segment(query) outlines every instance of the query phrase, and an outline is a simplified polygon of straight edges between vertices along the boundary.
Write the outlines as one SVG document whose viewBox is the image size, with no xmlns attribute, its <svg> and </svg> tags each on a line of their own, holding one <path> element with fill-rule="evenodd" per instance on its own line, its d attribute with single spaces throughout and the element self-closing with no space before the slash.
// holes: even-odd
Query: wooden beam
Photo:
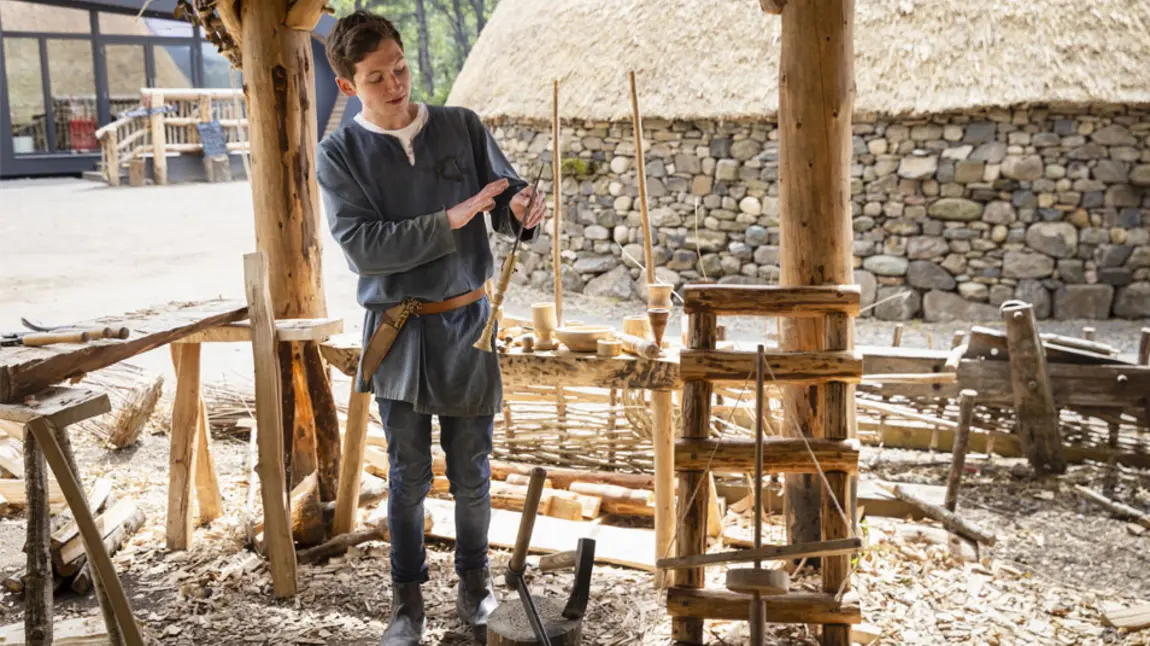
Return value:
<svg viewBox="0 0 1150 646">
<path fill-rule="evenodd" d="M 169 483 L 166 528 L 166 548 L 173 551 L 186 550 L 189 545 L 193 529 L 192 496 L 196 463 L 196 444 L 197 422 L 200 411 L 200 347 L 197 343 L 171 346 L 173 361 L 176 367 L 177 383 L 171 418 L 169 464 Z"/>
<path fill-rule="evenodd" d="M 1150 367 L 1138 366 L 1082 365 L 1048 363 L 1046 367 L 1056 407 L 1120 408 L 1141 408 L 1150 396 Z M 958 376 L 961 387 L 977 390 L 980 404 L 1014 405 L 1011 369 L 1009 362 L 965 360 L 959 364 Z"/>
<path fill-rule="evenodd" d="M 1043 347 L 1047 361 L 1051 363 L 1067 363 L 1085 365 L 1130 365 L 1129 363 L 1107 352 L 1093 351 L 1061 344 L 1059 341 L 1072 340 L 1067 337 L 1050 337 L 1054 335 L 1040 335 L 1043 340 Z M 973 359 L 978 358 L 990 360 L 1005 361 L 1009 360 L 1007 335 L 1005 331 L 975 325 L 971 330 L 967 351 L 963 358 Z M 1102 344 L 1090 344 L 1106 348 Z"/>
<path fill-rule="evenodd" d="M 1066 468 L 1059 431 L 1059 414 L 1054 402 L 1045 356 L 1043 352 L 1032 305 L 1021 303 L 1003 307 L 1002 313 L 1006 322 L 1010 361 L 1012 386 L 1019 436 L 1032 466 L 1038 473 L 1063 473 Z"/>
<path fill-rule="evenodd" d="M 281 342 L 322 341 L 343 332 L 343 318 L 321 318 L 319 319 L 282 319 L 275 321 L 277 337 Z M 243 321 L 219 326 L 176 341 L 178 343 L 248 342 L 251 340 L 251 331 L 250 322 Z"/>
<path fill-rule="evenodd" d="M 82 345 L 48 346 L 37 348 L 7 348 L 0 356 L 0 403 L 18 403 L 31 394 L 40 399 L 40 393 L 49 387 L 106 367 L 167 344 L 196 332 L 246 318 L 247 309 L 231 302 L 213 302 L 174 306 L 167 310 L 150 315 L 122 317 L 117 321 L 130 326 L 133 334 L 128 340 L 104 339 L 91 341 Z M 102 327 L 107 324 L 98 320 L 91 323 L 91 327 Z"/>
<path fill-rule="evenodd" d="M 763 439 L 763 469 L 765 473 L 817 473 L 816 460 L 824 472 L 834 471 L 848 473 L 856 473 L 859 453 L 859 442 L 853 439 L 839 440 L 791 438 L 776 437 Z M 748 439 L 717 440 L 698 438 L 679 440 L 675 446 L 675 468 L 681 471 L 694 470 L 737 471 L 748 472 L 754 469 L 755 441 Z M 808 452 L 807 443 L 811 446 Z"/>
<path fill-rule="evenodd" d="M 832 594 L 792 592 L 784 595 L 764 595 L 763 600 L 766 606 L 765 621 L 772 623 L 838 624 L 857 624 L 863 620 L 857 596 L 851 594 L 845 595 L 841 602 L 837 602 Z M 669 614 L 676 619 L 689 618 L 734 621 L 744 621 L 748 620 L 750 596 L 726 591 L 714 590 L 696 590 L 674 586 L 668 591 L 667 604 Z"/>
<path fill-rule="evenodd" d="M 765 359 L 767 368 L 768 382 L 805 385 L 826 383 L 831 381 L 858 382 L 862 380 L 863 366 L 861 354 L 849 351 L 768 352 Z M 680 352 L 680 376 L 685 381 L 702 380 L 742 384 L 747 383 L 748 377 L 754 375 L 755 353 L 746 351 L 702 350 L 687 349 Z"/>
<path fill-rule="evenodd" d="M 56 426 L 63 427 L 109 412 L 112 408 L 107 394 L 90 389 L 59 386 L 47 388 L 33 396 L 27 397 L 19 404 L 0 404 L 0 419 L 17 424 L 22 425 L 37 419 L 46 419 Z"/>
<path fill-rule="evenodd" d="M 862 550 L 862 541 L 858 538 L 849 538 L 806 544 L 772 545 L 750 550 L 741 550 L 697 555 L 690 557 L 660 558 L 656 563 L 657 567 L 666 569 L 689 568 L 712 565 L 722 565 L 751 562 L 757 560 L 785 560 L 857 553 Z"/>
<path fill-rule="evenodd" d="M 244 256 L 245 288 L 251 312 L 256 398 L 256 408 L 259 455 L 258 467 L 265 518 L 265 533 L 275 595 L 282 598 L 293 596 L 296 591 L 296 557 L 289 524 L 285 484 L 283 430 L 280 387 L 280 371 L 273 320 L 271 301 L 267 280 L 268 268 L 266 255 L 261 251 Z"/>
<path fill-rule="evenodd" d="M 861 289 L 856 285 L 820 286 L 795 286 L 761 285 L 750 286 L 734 285 L 686 285 L 684 289 L 684 312 L 688 314 L 698 312 L 711 312 L 719 315 L 812 317 L 832 313 L 842 313 L 854 316 L 859 314 L 861 299 Z"/>
</svg>

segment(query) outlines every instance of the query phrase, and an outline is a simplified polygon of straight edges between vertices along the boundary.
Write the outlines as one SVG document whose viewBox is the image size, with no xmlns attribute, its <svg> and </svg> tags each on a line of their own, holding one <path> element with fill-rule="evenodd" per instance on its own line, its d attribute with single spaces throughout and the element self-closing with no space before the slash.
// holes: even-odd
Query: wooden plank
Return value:
<svg viewBox="0 0 1150 646">
<path fill-rule="evenodd" d="M 204 303 L 174 304 L 165 308 L 155 308 L 118 317 L 109 317 L 75 324 L 79 327 L 103 327 L 111 324 L 129 326 L 133 334 L 127 339 L 99 339 L 80 345 L 5 348 L 0 354 L 0 403 L 20 402 L 27 395 L 40 392 L 49 387 L 125 360 L 200 331 L 246 318 L 248 309 L 233 301 L 216 300 Z"/>
<path fill-rule="evenodd" d="M 332 536 L 351 532 L 355 527 L 359 500 L 361 466 L 364 462 L 367 430 L 372 396 L 368 393 L 358 393 L 353 387 L 350 395 L 348 415 L 343 440 L 338 492 L 336 500 L 335 517 L 332 524 Z"/>
<path fill-rule="evenodd" d="M 686 285 L 683 290 L 684 310 L 686 314 L 708 312 L 721 315 L 756 316 L 793 316 L 804 317 L 819 316 L 831 313 L 842 313 L 854 316 L 859 314 L 861 299 L 861 289 L 856 285 L 821 286 L 735 285 Z"/>
<path fill-rule="evenodd" d="M 100 513 L 112 494 L 112 481 L 100 477 L 94 485 L 91 492 L 87 497 L 89 507 L 93 513 Z M 79 535 L 79 528 L 76 522 L 73 520 L 66 525 L 60 528 L 51 535 L 51 549 L 58 550 L 66 543 Z"/>
<path fill-rule="evenodd" d="M 1047 366 L 1055 407 L 1132 408 L 1144 406 L 1150 393 L 1150 366 L 1080 365 L 1049 363 Z M 959 386 L 979 392 L 977 403 L 1010 406 L 1014 404 L 1009 362 L 997 361 L 963 360 L 958 368 Z"/>
<path fill-rule="evenodd" d="M 58 386 L 48 388 L 32 396 L 27 397 L 20 403 L 0 403 L 0 418 L 19 424 L 25 424 L 35 419 L 46 418 L 55 425 L 63 427 L 101 415 L 111 410 L 110 401 L 106 393 L 90 389 Z"/>
<path fill-rule="evenodd" d="M 25 483 L 24 479 L 0 479 L 0 494 L 13 506 L 24 507 L 26 503 Z M 59 484 L 52 478 L 48 477 L 48 502 L 52 505 L 57 505 L 66 502 Z"/>
<path fill-rule="evenodd" d="M 55 473 L 78 525 L 88 558 L 107 594 L 126 646 L 143 646 L 144 642 L 121 583 L 116 573 L 90 509 L 87 505 L 77 477 L 70 469 L 60 446 L 56 440 L 52 423 L 44 418 L 31 422 L 27 429 L 33 433 L 44 454 L 45 458 Z"/>
<path fill-rule="evenodd" d="M 1069 337 L 1041 334 L 1045 355 L 1048 361 L 1081 365 L 1133 365 L 1108 352 L 1104 353 L 1063 345 L 1063 343 L 1075 341 Z M 1007 336 L 1005 331 L 981 326 L 972 326 L 965 358 L 1009 361 Z M 1106 348 L 1102 344 L 1090 344 Z"/>
<path fill-rule="evenodd" d="M 862 541 L 858 538 L 848 538 L 812 543 L 804 543 L 785 545 L 769 545 L 756 549 L 731 551 L 698 555 L 690 557 L 675 557 L 658 559 L 656 565 L 660 568 L 691 568 L 708 565 L 743 563 L 759 560 L 784 560 L 856 553 L 862 549 Z"/>
<path fill-rule="evenodd" d="M 765 473 L 817 473 L 815 459 L 825 472 L 835 471 L 849 473 L 856 473 L 860 446 L 857 440 L 830 440 L 815 438 L 808 439 L 810 450 L 801 438 L 764 438 L 763 447 L 763 469 Z M 675 468 L 682 471 L 688 470 L 749 471 L 754 469 L 755 442 L 747 438 L 717 440 L 692 438 L 678 441 L 675 446 Z"/>
<path fill-rule="evenodd" d="M 767 382 L 796 385 L 813 385 L 834 381 L 852 383 L 861 381 L 863 370 L 862 355 L 852 351 L 806 352 L 776 352 L 766 352 Z M 743 351 L 707 350 L 686 349 L 680 353 L 680 366 L 681 376 L 684 381 L 706 380 L 713 382 L 744 384 L 754 375 L 756 353 Z"/>
<path fill-rule="evenodd" d="M 857 596 L 852 594 L 844 595 L 842 602 L 836 602 L 834 594 L 790 592 L 784 595 L 764 595 L 763 600 L 766 607 L 765 621 L 772 623 L 856 624 L 862 622 L 862 615 Z M 751 596 L 720 590 L 697 590 L 679 587 L 673 587 L 668 590 L 667 599 L 668 613 L 675 618 L 691 617 L 701 619 L 736 621 L 747 621 Z"/>
<path fill-rule="evenodd" d="M 1124 630 L 1135 631 L 1150 628 L 1150 603 L 1143 603 L 1124 608 L 1111 608 L 1104 611 L 1103 620 L 1105 625 Z"/>
<path fill-rule="evenodd" d="M 188 549 L 193 530 L 193 489 L 196 464 L 196 443 L 197 421 L 200 411 L 200 344 L 182 344 L 170 346 L 177 375 L 177 383 L 171 418 L 169 462 L 169 480 L 166 525 L 166 548 L 175 551 Z"/>
<path fill-rule="evenodd" d="M 322 318 L 320 319 L 280 319 L 275 321 L 277 336 L 281 341 L 322 341 L 343 332 L 343 318 Z M 240 321 L 205 330 L 180 340 L 176 343 L 212 343 L 251 342 L 251 327 L 249 321 Z"/>
<path fill-rule="evenodd" d="M 137 513 L 138 508 L 135 502 L 129 499 L 119 501 L 105 512 L 95 517 L 95 523 L 102 541 L 107 538 L 131 516 Z M 52 559 L 58 573 L 67 576 L 74 574 L 81 566 L 75 562 L 86 553 L 82 538 L 79 534 L 77 522 L 77 530 L 74 536 L 53 552 Z"/>
<path fill-rule="evenodd" d="M 596 539 L 595 562 L 633 568 L 645 571 L 654 571 L 655 541 L 654 531 L 646 529 L 617 527 L 590 522 L 568 520 L 546 516 L 538 516 L 535 522 L 529 553 L 553 553 L 574 549 L 580 537 Z M 514 545 L 522 513 L 501 509 L 492 509 L 489 539 L 490 546 L 511 549 Z M 452 541 L 456 539 L 453 501 L 428 498 L 424 505 L 434 520 L 428 537 Z"/>
<path fill-rule="evenodd" d="M 280 369 L 270 292 L 268 288 L 268 260 L 263 251 L 244 255 L 245 292 L 251 312 L 252 336 L 256 393 L 256 407 L 259 454 L 258 468 L 265 518 L 265 539 L 275 594 L 281 598 L 294 596 L 297 588 L 296 574 L 297 566 L 288 513 L 283 456 L 284 449 Z"/>
</svg>

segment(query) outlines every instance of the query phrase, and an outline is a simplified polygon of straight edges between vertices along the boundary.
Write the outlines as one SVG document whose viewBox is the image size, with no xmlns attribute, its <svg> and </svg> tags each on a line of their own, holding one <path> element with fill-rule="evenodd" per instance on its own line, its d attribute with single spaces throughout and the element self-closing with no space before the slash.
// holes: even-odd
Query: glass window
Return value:
<svg viewBox="0 0 1150 646">
<path fill-rule="evenodd" d="M 139 103 L 140 89 L 148 86 L 145 56 L 145 49 L 143 45 L 109 44 L 105 48 L 110 103 L 114 106 L 126 101 L 132 104 Z M 118 111 L 113 107 L 113 113 Z"/>
<path fill-rule="evenodd" d="M 192 38 L 193 34 L 193 26 L 191 22 L 154 18 L 143 18 L 151 34 L 156 36 Z"/>
<path fill-rule="evenodd" d="M 152 35 L 144 18 L 138 18 L 135 14 L 100 12 L 99 17 L 99 30 L 102 35 L 120 35 L 143 36 Z"/>
<path fill-rule="evenodd" d="M 51 87 L 53 112 L 56 134 L 56 149 L 60 151 L 93 151 L 98 149 L 95 133 L 97 118 L 97 104 L 91 40 L 47 40 L 47 42 L 49 77 Z"/>
<path fill-rule="evenodd" d="M 229 60 L 217 51 L 216 45 L 206 42 L 201 42 L 201 49 L 204 67 L 203 88 L 231 88 L 233 77 L 237 88 L 242 88 L 242 74 L 240 70 L 234 70 Z"/>
<path fill-rule="evenodd" d="M 155 44 L 153 47 L 155 67 L 154 88 L 193 88 L 192 74 L 191 47 L 186 45 L 167 45 Z"/>
<path fill-rule="evenodd" d="M 39 41 L 31 38 L 5 37 L 4 42 L 4 52 L 7 74 L 7 86 L 14 150 L 16 154 L 23 154 L 49 151 L 47 136 L 40 61 Z"/>
<path fill-rule="evenodd" d="M 5 31 L 32 31 L 39 32 L 87 34 L 91 32 L 90 10 L 69 8 L 52 5 L 36 4 L 15 0 L 0 0 L 0 26 Z"/>
</svg>

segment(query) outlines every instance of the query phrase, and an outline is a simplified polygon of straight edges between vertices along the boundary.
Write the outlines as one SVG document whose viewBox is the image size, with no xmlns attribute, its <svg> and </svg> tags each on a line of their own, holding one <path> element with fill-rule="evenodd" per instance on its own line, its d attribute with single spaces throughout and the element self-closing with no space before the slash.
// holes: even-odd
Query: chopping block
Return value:
<svg viewBox="0 0 1150 646">
<path fill-rule="evenodd" d="M 589 597 L 591 576 L 594 562 L 595 540 L 581 537 L 575 550 L 557 555 L 564 564 L 575 567 L 574 585 L 565 604 L 549 598 L 531 594 L 525 579 L 527 549 L 530 542 L 546 475 L 545 469 L 536 467 L 532 472 L 515 545 L 504 582 L 518 591 L 518 601 L 504 601 L 488 617 L 487 630 L 487 646 L 572 646 L 580 643 L 582 623 Z"/>
</svg>

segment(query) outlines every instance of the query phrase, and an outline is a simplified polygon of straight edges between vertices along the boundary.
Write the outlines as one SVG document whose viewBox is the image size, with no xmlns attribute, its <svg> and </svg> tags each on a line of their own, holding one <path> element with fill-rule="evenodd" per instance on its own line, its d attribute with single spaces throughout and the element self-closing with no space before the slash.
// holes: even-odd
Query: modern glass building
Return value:
<svg viewBox="0 0 1150 646">
<path fill-rule="evenodd" d="M 240 75 L 191 22 L 174 19 L 174 0 L 0 0 L 0 178 L 73 174 L 95 169 L 101 155 L 94 131 L 116 119 L 117 114 L 140 104 L 140 88 L 216 88 L 239 87 Z M 324 54 L 324 37 L 335 21 L 326 14 L 313 33 L 313 53 L 315 60 L 317 117 L 321 136 L 327 129 L 339 96 Z M 343 118 L 342 103 L 334 119 Z"/>
</svg>

